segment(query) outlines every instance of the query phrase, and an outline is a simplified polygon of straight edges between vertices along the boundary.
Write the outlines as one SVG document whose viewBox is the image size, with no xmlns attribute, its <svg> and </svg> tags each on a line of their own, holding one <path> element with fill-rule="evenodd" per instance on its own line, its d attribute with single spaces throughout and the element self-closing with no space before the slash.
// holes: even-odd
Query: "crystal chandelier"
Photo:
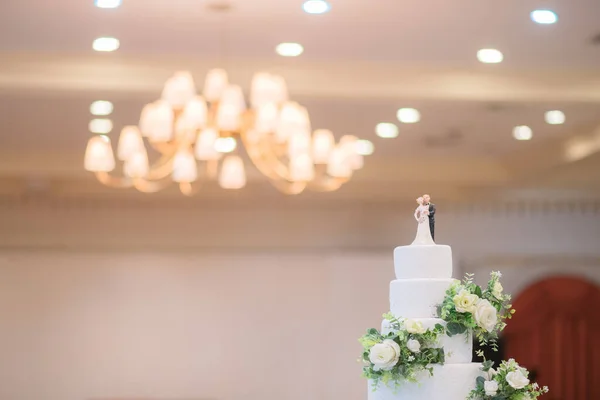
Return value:
<svg viewBox="0 0 600 400">
<path fill-rule="evenodd" d="M 243 146 L 249 160 L 277 189 L 287 194 L 298 194 L 307 189 L 319 191 L 335 191 L 350 179 L 355 170 L 362 168 L 363 157 L 358 150 L 358 138 L 349 135 L 343 136 L 337 144 L 331 131 L 323 129 L 312 131 L 308 112 L 304 107 L 288 99 L 286 84 L 282 77 L 264 73 L 257 73 L 252 80 L 248 108 L 240 86 L 230 84 L 225 70 L 215 69 L 208 73 L 202 95 L 197 94 L 193 78 L 189 72 L 178 72 L 166 82 L 160 99 L 145 106 L 142 111 L 138 126 L 125 126 L 121 132 L 117 147 L 116 158 L 122 162 L 122 174 L 119 178 L 109 174 L 116 169 L 115 158 L 109 136 L 93 136 L 88 142 L 84 163 L 85 169 L 94 173 L 101 183 L 114 187 L 133 187 L 142 192 L 156 192 L 175 182 L 183 194 L 192 195 L 197 191 L 202 180 L 216 180 L 223 189 L 240 189 L 246 185 L 246 168 L 240 151 Z M 157 161 L 150 163 L 144 137 L 152 152 L 157 153 Z"/>
</svg>

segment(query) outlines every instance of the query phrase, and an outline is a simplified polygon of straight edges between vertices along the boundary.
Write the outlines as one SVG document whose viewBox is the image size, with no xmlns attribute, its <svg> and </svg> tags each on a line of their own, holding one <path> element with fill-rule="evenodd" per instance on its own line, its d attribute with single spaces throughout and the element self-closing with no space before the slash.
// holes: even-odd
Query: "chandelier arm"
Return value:
<svg viewBox="0 0 600 400">
<path fill-rule="evenodd" d="M 97 179 L 103 184 L 110 187 L 119 188 L 130 188 L 133 184 L 132 179 L 125 177 L 115 177 L 106 172 L 96 172 L 95 174 Z"/>
<path fill-rule="evenodd" d="M 168 142 L 160 142 L 148 140 L 148 142 L 152 148 L 163 155 L 171 155 L 175 153 L 177 149 L 177 145 L 174 141 Z"/>
<path fill-rule="evenodd" d="M 179 188 L 182 194 L 186 196 L 191 197 L 197 193 L 199 192 L 200 186 L 199 184 L 193 186 L 191 182 L 182 182 L 180 183 L 179 184 Z"/>
<path fill-rule="evenodd" d="M 261 173 L 270 179 L 276 181 L 284 180 L 290 182 L 294 182 L 289 178 L 288 167 L 282 163 L 274 153 L 273 146 L 266 145 L 263 140 L 259 140 L 259 144 L 255 145 L 248 140 L 244 131 L 241 135 L 242 141 L 249 157 L 252 162 Z"/>
<path fill-rule="evenodd" d="M 147 175 L 146 175 L 145 179 L 152 181 L 160 180 L 166 178 L 172 171 L 172 167 L 173 163 L 174 155 L 163 155 L 160 159 L 155 162 L 150 168 Z"/>
<path fill-rule="evenodd" d="M 290 182 L 279 180 L 270 180 L 269 182 L 278 190 L 283 193 L 289 195 L 296 195 L 301 193 L 305 190 L 307 186 L 307 182 Z"/>
<path fill-rule="evenodd" d="M 325 177 L 321 181 L 315 180 L 308 182 L 308 188 L 315 191 L 324 192 L 330 192 L 338 190 L 342 185 L 349 181 L 349 178 L 341 178 Z"/>
<path fill-rule="evenodd" d="M 133 186 L 139 191 L 145 193 L 155 193 L 164 189 L 170 185 L 173 182 L 169 180 L 154 181 L 150 181 L 141 178 L 133 179 Z"/>
</svg>

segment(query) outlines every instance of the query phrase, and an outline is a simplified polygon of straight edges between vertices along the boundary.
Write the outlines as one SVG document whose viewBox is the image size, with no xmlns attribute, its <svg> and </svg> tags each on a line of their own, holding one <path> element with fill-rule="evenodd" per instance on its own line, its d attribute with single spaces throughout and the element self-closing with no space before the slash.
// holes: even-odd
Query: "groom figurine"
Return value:
<svg viewBox="0 0 600 400">
<path fill-rule="evenodd" d="M 429 222 L 430 230 L 432 238 L 433 239 L 435 240 L 434 229 L 435 231 L 435 213 L 436 209 L 434 204 L 430 202 L 430 197 L 428 194 L 424 194 L 423 197 L 423 204 L 429 207 Z"/>
</svg>

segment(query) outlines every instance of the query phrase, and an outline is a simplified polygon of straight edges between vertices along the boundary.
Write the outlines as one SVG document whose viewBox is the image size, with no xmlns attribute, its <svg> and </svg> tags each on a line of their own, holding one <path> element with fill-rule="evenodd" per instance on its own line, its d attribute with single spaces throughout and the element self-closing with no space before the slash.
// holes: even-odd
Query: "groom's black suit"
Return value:
<svg viewBox="0 0 600 400">
<path fill-rule="evenodd" d="M 428 203 L 429 209 L 429 222 L 430 230 L 432 238 L 433 239 L 435 240 L 435 236 L 434 232 L 435 228 L 435 215 L 436 209 L 434 204 L 432 203 Z"/>
</svg>

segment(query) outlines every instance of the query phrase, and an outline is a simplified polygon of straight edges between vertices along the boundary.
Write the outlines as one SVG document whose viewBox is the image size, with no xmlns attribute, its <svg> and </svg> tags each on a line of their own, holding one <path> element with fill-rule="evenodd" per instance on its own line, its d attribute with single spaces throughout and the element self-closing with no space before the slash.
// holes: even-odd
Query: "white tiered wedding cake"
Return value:
<svg viewBox="0 0 600 400">
<path fill-rule="evenodd" d="M 496 350 L 499 335 L 514 312 L 510 303 L 511 296 L 505 293 L 500 282 L 501 272 L 493 271 L 487 284 L 483 287 L 476 284 L 471 273 L 466 275 L 463 281 L 452 279 L 452 251 L 448 245 L 435 245 L 432 234 L 435 227 L 435 205 L 429 203 L 429 195 L 416 199 L 419 205 L 414 214 L 418 224 L 416 238 L 410 246 L 399 246 L 394 251 L 394 264 L 396 279 L 390 283 L 390 312 L 384 315 L 381 331 L 371 328 L 359 340 L 363 347 L 363 376 L 369 380 L 369 400 L 494 400 L 498 399 L 521 400 L 535 400 L 548 391 L 548 387 L 541 387 L 528 379 L 529 372 L 513 359 L 501 362 L 494 371 L 492 361 L 472 363 L 473 337 L 477 339 L 480 345 Z M 477 356 L 483 357 L 484 353 L 478 350 Z"/>
<path fill-rule="evenodd" d="M 394 251 L 394 264 L 396 279 L 390 283 L 390 302 L 391 312 L 394 316 L 421 322 L 424 328 L 433 328 L 437 323 L 445 327 L 445 322 L 441 319 L 435 318 L 437 305 L 442 303 L 446 291 L 453 282 L 452 275 L 452 253 L 449 245 L 414 245 L 397 247 Z M 381 383 L 375 387 L 370 383 L 368 400 L 463 400 L 467 398 L 470 391 L 475 388 L 476 378 L 482 374 L 480 363 L 472 363 L 472 350 L 473 344 L 471 335 L 458 335 L 451 337 L 444 334 L 441 338 L 439 345 L 444 348 L 445 364 L 433 366 L 433 377 L 426 371 L 421 372 L 418 383 L 405 382 L 397 387 L 392 383 L 388 385 Z M 382 334 L 390 330 L 388 321 L 383 321 Z"/>
</svg>

